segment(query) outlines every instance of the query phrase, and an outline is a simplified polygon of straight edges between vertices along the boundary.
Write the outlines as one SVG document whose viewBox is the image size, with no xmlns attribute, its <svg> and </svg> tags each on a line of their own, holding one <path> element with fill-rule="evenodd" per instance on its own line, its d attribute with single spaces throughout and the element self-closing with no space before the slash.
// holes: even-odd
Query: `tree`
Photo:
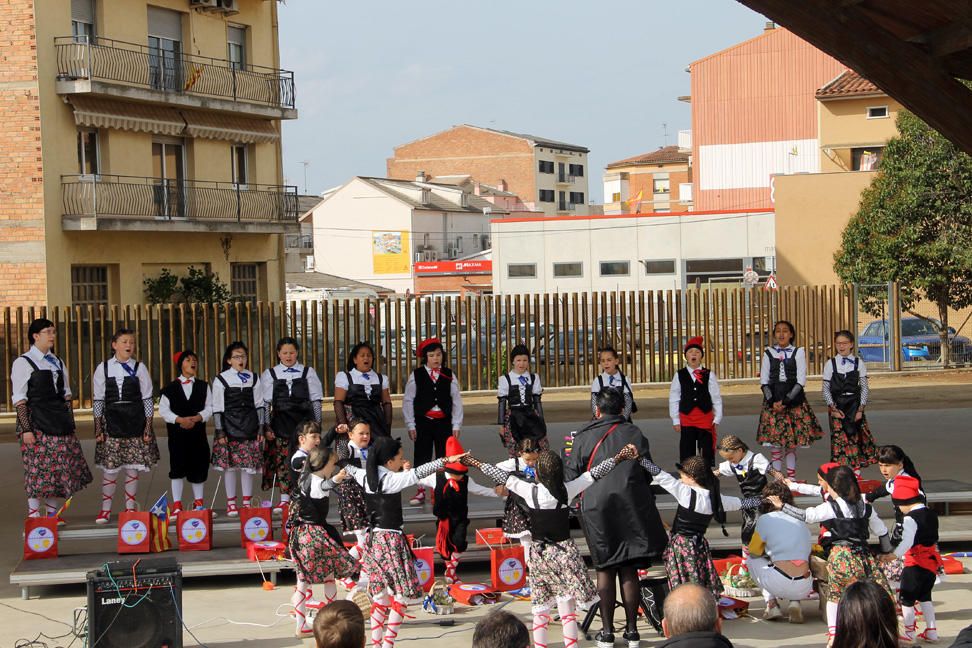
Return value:
<svg viewBox="0 0 972 648">
<path fill-rule="evenodd" d="M 842 235 L 842 245 L 834 257 L 834 271 L 846 283 L 900 282 L 901 306 L 910 314 L 932 322 L 939 332 L 943 363 L 948 366 L 950 359 L 948 311 L 972 305 L 972 158 L 911 113 L 902 110 L 897 119 L 898 135 L 887 142 L 880 168 L 871 185 L 863 192 L 858 212 L 850 220 Z M 923 299 L 937 305 L 938 322 L 915 311 L 914 306 Z M 863 307 L 874 306 L 864 298 Z"/>
<path fill-rule="evenodd" d="M 178 277 L 172 274 L 168 268 L 163 268 L 157 278 L 148 278 L 143 279 L 144 292 L 147 300 L 150 304 L 159 304 L 172 302 L 178 291 Z"/>
<path fill-rule="evenodd" d="M 189 265 L 186 276 L 179 277 L 175 275 L 167 268 L 163 268 L 157 278 L 145 278 L 143 282 L 145 295 L 148 302 L 154 304 L 176 303 L 181 301 L 187 303 L 214 304 L 222 304 L 231 300 L 233 296 L 228 286 L 220 280 L 218 274 L 212 274 Z"/>
</svg>

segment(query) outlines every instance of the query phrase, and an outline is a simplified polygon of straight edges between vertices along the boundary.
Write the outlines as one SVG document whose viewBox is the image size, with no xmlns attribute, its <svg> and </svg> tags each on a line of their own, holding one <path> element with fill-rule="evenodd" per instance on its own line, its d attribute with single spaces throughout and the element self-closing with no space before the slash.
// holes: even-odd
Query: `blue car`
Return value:
<svg viewBox="0 0 972 648">
<path fill-rule="evenodd" d="M 901 356 L 904 361 L 930 361 L 935 362 L 940 360 L 941 344 L 937 321 L 933 322 L 917 317 L 902 317 L 901 322 Z M 889 362 L 889 325 L 887 319 L 870 322 L 858 340 L 858 355 L 866 362 Z M 958 335 L 953 327 L 949 327 L 948 332 L 951 345 L 951 363 L 968 363 L 972 357 L 972 341 L 967 337 Z"/>
</svg>

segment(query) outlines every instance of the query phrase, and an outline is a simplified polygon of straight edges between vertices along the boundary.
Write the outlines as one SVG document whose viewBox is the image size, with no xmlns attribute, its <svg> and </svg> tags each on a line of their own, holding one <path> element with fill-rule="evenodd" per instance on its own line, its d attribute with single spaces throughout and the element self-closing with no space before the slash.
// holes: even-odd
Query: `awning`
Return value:
<svg viewBox="0 0 972 648">
<path fill-rule="evenodd" d="M 186 131 L 189 136 L 201 138 L 224 140 L 243 143 L 267 143 L 279 140 L 279 134 L 270 120 L 250 119 L 236 116 L 210 112 L 198 112 L 185 110 L 181 113 L 185 118 L 188 125 Z"/>
<path fill-rule="evenodd" d="M 73 96 L 70 101 L 74 109 L 75 122 L 79 126 L 116 129 L 174 136 L 181 136 L 185 133 L 186 123 L 179 111 L 166 107 L 110 100 L 81 96 Z"/>
</svg>

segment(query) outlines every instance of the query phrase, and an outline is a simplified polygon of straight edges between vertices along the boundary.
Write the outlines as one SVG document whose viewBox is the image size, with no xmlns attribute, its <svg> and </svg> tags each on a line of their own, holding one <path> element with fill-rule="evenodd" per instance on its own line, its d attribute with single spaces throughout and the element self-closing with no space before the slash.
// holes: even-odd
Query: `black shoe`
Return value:
<svg viewBox="0 0 972 648">
<path fill-rule="evenodd" d="M 627 643 L 627 648 L 640 648 L 640 636 L 639 631 L 636 630 L 632 631 L 625 631 L 622 636 Z"/>
<path fill-rule="evenodd" d="M 597 648 L 613 648 L 615 640 L 614 634 L 602 629 L 595 636 L 595 641 Z"/>
</svg>

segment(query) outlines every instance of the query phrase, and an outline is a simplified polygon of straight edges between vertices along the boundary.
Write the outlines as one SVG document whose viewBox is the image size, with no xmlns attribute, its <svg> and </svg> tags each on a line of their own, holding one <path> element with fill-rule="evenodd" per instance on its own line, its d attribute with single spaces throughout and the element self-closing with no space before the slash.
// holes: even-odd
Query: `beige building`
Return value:
<svg viewBox="0 0 972 648">
<path fill-rule="evenodd" d="M 284 298 L 284 234 L 298 234 L 296 187 L 282 187 L 280 120 L 297 118 L 293 75 L 279 68 L 277 2 L 255 0 L 12 0 L 0 6 L 0 22 L 9 25 L 0 80 L 0 142 L 9 154 L 0 165 L 0 192 L 6 197 L 0 232 L 0 301 L 4 304 L 95 304 L 144 302 L 143 279 L 156 277 L 163 267 L 182 275 L 190 264 L 218 274 L 238 296 L 251 299 Z"/>
<path fill-rule="evenodd" d="M 603 178 L 605 214 L 682 212 L 692 210 L 692 183 L 690 150 L 685 150 L 673 145 L 607 164 Z"/>
<path fill-rule="evenodd" d="M 776 241 L 777 275 L 781 283 L 791 285 L 820 285 L 840 282 L 833 269 L 833 256 L 840 246 L 843 229 L 858 209 L 861 194 L 874 178 L 887 140 L 897 134 L 895 120 L 902 106 L 855 72 L 848 69 L 816 92 L 819 129 L 820 173 L 779 175 L 773 178 L 773 195 L 776 212 Z"/>
</svg>

